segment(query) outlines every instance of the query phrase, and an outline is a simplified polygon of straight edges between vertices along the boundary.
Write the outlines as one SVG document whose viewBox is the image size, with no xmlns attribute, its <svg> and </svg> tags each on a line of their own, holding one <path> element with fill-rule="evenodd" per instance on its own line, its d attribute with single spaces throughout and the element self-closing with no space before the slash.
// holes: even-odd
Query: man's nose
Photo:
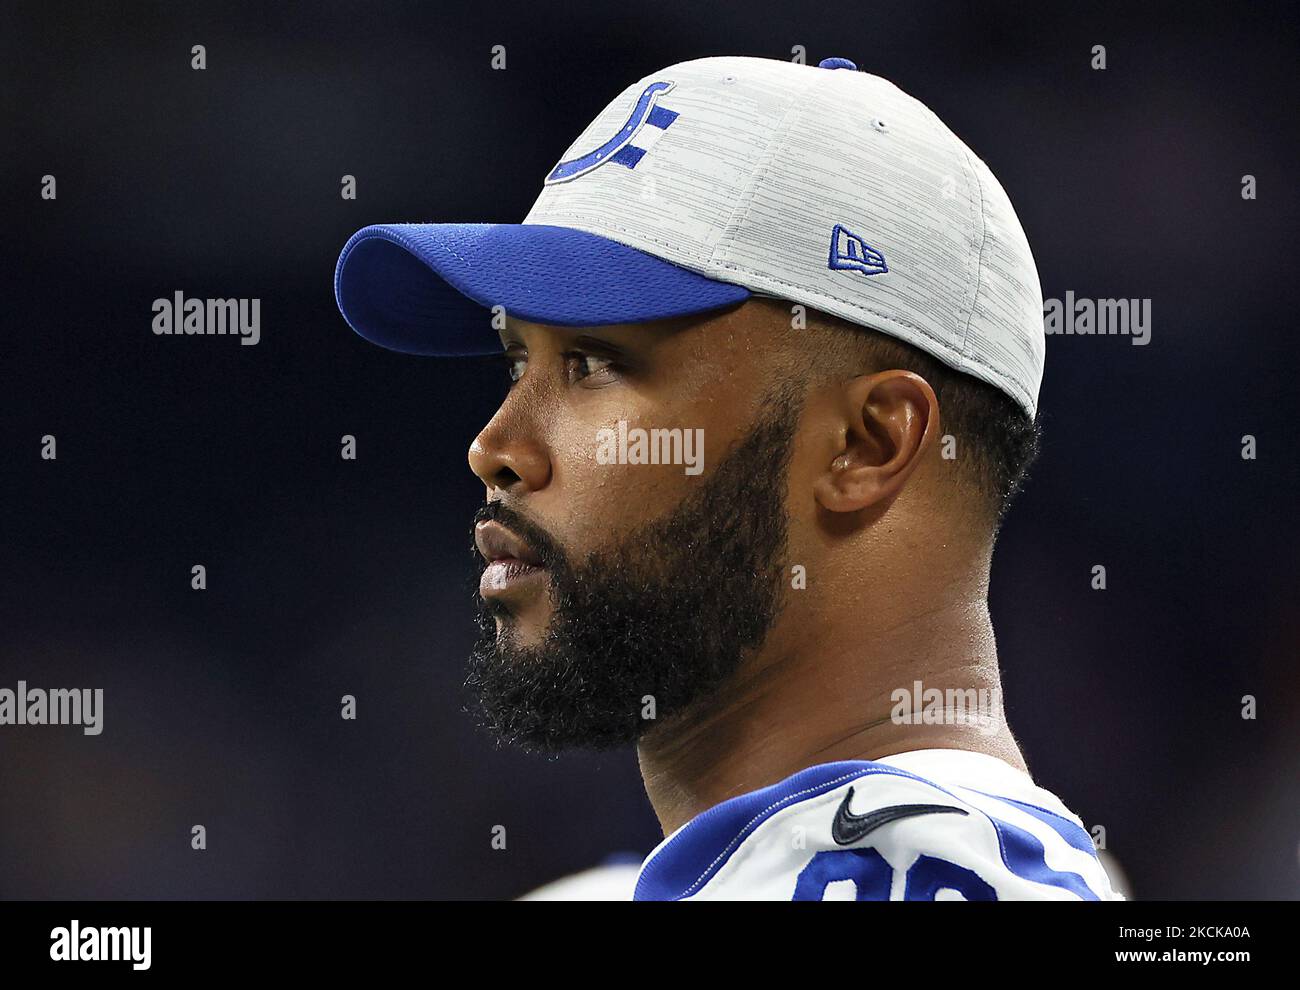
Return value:
<svg viewBox="0 0 1300 990">
<path fill-rule="evenodd" d="M 471 469 L 489 490 L 496 488 L 519 494 L 538 491 L 549 483 L 551 476 L 551 464 L 548 446 L 525 424 L 511 420 L 504 406 L 470 444 L 468 458 Z"/>
</svg>

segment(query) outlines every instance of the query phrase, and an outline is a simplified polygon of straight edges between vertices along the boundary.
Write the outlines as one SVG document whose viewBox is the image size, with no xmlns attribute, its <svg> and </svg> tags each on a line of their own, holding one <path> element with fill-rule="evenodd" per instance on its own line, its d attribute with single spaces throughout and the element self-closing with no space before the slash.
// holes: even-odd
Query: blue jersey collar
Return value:
<svg viewBox="0 0 1300 990">
<path fill-rule="evenodd" d="M 676 900 L 693 895 L 717 873 L 743 841 L 765 820 L 787 807 L 831 790 L 867 773 L 887 773 L 910 777 L 915 775 L 894 767 L 870 761 L 842 761 L 811 767 L 770 786 L 730 799 L 702 813 L 675 832 L 653 851 L 641 870 L 634 894 L 634 900 Z"/>
</svg>

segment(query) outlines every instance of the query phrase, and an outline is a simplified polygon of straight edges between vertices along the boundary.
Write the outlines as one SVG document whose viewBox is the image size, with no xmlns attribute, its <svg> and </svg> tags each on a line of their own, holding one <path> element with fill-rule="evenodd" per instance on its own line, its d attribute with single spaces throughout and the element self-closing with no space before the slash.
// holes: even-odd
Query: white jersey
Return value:
<svg viewBox="0 0 1300 990">
<path fill-rule="evenodd" d="M 868 761 L 847 761 L 814 766 L 771 786 L 727 801 L 699 815 L 664 840 L 643 863 L 634 894 L 636 900 L 730 899 L 735 900 L 1122 900 L 1098 860 L 1093 843 L 1079 818 L 1055 795 L 1037 786 L 1029 776 L 994 756 L 965 750 L 925 749 Z"/>
</svg>

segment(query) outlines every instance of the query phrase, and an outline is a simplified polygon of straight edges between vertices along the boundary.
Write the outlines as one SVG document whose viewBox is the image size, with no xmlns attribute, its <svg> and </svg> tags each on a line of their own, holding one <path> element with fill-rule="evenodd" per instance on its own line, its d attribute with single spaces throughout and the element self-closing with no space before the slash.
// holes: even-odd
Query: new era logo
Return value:
<svg viewBox="0 0 1300 990">
<path fill-rule="evenodd" d="M 832 233 L 829 257 L 829 268 L 833 270 L 857 270 L 869 275 L 885 273 L 888 269 L 883 255 L 867 244 L 864 240 L 841 225 L 835 224 Z"/>
</svg>

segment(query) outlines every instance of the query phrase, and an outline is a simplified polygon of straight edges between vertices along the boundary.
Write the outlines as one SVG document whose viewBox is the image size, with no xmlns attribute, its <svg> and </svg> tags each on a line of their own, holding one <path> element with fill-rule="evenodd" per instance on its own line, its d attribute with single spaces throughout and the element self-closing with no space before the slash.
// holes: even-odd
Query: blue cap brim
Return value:
<svg viewBox="0 0 1300 990">
<path fill-rule="evenodd" d="M 716 281 L 631 247 L 585 231 L 565 227 L 530 224 L 393 224 L 367 226 L 350 237 L 339 258 L 335 275 L 335 299 L 348 324 L 364 338 L 393 350 L 422 355 L 479 355 L 499 352 L 501 346 L 485 311 L 499 304 L 509 318 L 568 327 L 636 323 L 709 311 L 746 300 L 751 292 L 742 286 Z"/>
</svg>

